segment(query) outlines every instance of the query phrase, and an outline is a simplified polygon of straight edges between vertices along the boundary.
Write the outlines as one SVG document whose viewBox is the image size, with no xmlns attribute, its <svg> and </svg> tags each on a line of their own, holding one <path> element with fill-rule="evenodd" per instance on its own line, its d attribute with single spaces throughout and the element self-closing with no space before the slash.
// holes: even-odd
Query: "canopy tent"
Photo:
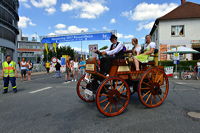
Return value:
<svg viewBox="0 0 200 133">
<path fill-rule="evenodd" d="M 171 49 L 171 50 L 166 51 L 168 52 L 163 52 L 163 54 L 171 54 L 175 53 L 186 54 L 195 53 L 200 53 L 200 52 L 198 52 L 198 51 L 191 48 L 186 47 L 182 46 L 179 46 L 181 47 Z"/>
</svg>

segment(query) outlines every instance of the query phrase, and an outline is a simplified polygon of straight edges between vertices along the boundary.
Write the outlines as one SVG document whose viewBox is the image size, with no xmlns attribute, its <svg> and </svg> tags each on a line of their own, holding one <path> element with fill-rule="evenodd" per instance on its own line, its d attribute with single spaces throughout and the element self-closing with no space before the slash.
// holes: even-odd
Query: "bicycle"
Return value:
<svg viewBox="0 0 200 133">
<path fill-rule="evenodd" d="M 194 68 L 191 68 L 190 66 L 190 70 L 189 70 L 182 72 L 181 73 L 181 79 L 184 80 L 189 80 L 193 79 L 200 80 L 200 73 L 198 73 L 198 70 L 196 65 Z"/>
</svg>

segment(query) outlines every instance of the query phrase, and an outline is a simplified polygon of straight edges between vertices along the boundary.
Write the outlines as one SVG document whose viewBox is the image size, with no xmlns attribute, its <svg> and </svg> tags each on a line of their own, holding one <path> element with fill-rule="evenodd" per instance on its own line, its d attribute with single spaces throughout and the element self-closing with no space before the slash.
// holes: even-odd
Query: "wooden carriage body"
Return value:
<svg viewBox="0 0 200 133">
<path fill-rule="evenodd" d="M 103 114 L 107 116 L 115 116 L 121 114 L 128 105 L 130 99 L 130 95 L 137 91 L 138 96 L 143 105 L 150 108 L 159 106 L 163 103 L 166 98 L 168 93 L 169 87 L 168 79 L 164 71 L 164 66 L 158 66 L 157 60 L 157 56 L 153 55 L 155 56 L 154 61 L 143 64 L 140 64 L 140 71 L 135 71 L 135 65 L 133 62 L 132 58 L 120 59 L 113 60 L 110 71 L 108 75 L 104 75 L 99 72 L 99 61 L 95 58 L 91 58 L 87 60 L 86 65 L 86 73 L 91 74 L 93 79 L 89 82 L 91 83 L 85 81 L 85 75 L 78 81 L 77 86 L 77 94 L 83 101 L 88 102 L 92 102 L 96 101 L 97 109 Z M 94 99 L 89 99 L 85 97 L 85 93 L 80 93 L 87 91 L 88 92 L 87 88 L 92 88 L 96 91 L 90 92 L 95 94 Z M 86 85 L 81 85 L 82 82 L 86 82 Z M 121 102 L 122 106 L 118 107 Z M 133 88 L 131 92 L 131 87 Z"/>
</svg>

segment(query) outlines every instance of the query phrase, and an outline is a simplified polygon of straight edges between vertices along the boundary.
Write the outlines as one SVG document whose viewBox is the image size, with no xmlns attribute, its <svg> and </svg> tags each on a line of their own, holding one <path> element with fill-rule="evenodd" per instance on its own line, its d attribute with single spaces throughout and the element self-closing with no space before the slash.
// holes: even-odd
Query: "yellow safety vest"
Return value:
<svg viewBox="0 0 200 133">
<path fill-rule="evenodd" d="M 9 76 L 10 77 L 15 77 L 16 63 L 13 61 L 11 61 L 8 65 L 7 61 L 5 61 L 2 63 L 4 75 L 2 76 L 7 77 Z"/>
<path fill-rule="evenodd" d="M 46 64 L 46 68 L 50 68 L 50 63 L 48 61 Z"/>
</svg>

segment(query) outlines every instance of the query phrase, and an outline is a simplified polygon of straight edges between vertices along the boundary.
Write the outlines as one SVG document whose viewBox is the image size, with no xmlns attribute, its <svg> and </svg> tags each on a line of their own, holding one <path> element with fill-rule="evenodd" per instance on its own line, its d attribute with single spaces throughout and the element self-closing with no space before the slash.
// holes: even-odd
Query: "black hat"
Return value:
<svg viewBox="0 0 200 133">
<path fill-rule="evenodd" d="M 117 35 L 116 37 L 113 33 L 110 38 L 110 40 L 115 39 L 117 39 Z"/>
</svg>

